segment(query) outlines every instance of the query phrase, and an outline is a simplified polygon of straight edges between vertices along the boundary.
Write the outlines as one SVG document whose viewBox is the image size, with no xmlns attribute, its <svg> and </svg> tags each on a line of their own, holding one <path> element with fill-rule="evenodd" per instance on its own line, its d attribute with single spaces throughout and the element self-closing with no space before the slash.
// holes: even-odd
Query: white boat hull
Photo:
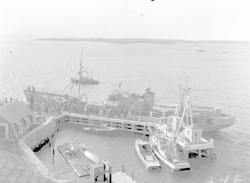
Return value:
<svg viewBox="0 0 250 183">
<path fill-rule="evenodd" d="M 114 135 L 115 133 L 119 133 L 119 130 L 117 128 L 109 127 L 105 128 L 91 127 L 84 127 L 83 130 L 84 132 L 89 133 L 97 134 L 102 135 L 112 135 L 112 134 Z"/>
<path fill-rule="evenodd" d="M 145 168 L 148 170 L 154 170 L 161 169 L 161 166 L 157 158 L 151 150 L 149 145 L 148 142 L 137 139 L 135 142 L 135 147 L 137 154 Z M 146 149 L 145 150 L 146 153 L 144 153 L 144 149 L 142 149 L 143 145 Z"/>
</svg>

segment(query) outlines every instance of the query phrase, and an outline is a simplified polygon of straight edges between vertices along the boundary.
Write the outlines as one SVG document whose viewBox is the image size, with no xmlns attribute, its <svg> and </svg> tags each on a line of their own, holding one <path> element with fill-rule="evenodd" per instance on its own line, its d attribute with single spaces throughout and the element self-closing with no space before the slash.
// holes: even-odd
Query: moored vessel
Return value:
<svg viewBox="0 0 250 183">
<path fill-rule="evenodd" d="M 216 159 L 216 155 L 212 152 L 214 147 L 214 139 L 207 140 L 202 137 L 202 131 L 204 130 L 197 125 L 193 123 L 193 116 L 191 108 L 190 99 L 188 95 L 183 111 L 181 118 L 178 115 L 178 110 L 177 107 L 173 115 L 162 119 L 160 123 L 154 125 L 154 128 L 151 127 L 150 131 L 154 131 L 163 134 L 164 138 L 170 139 L 175 138 L 176 149 L 181 153 L 182 153 L 187 160 L 196 159 L 200 160 L 201 159 L 207 159 L 212 160 Z"/>
<path fill-rule="evenodd" d="M 154 134 L 149 137 L 149 142 L 150 146 L 155 154 L 167 167 L 170 172 L 176 172 L 189 171 L 190 169 L 190 165 L 183 155 L 179 152 L 173 149 L 173 140 L 172 142 L 161 134 Z"/>
<path fill-rule="evenodd" d="M 80 72 L 76 75 L 78 76 L 79 74 L 79 77 L 71 78 L 71 82 L 74 83 L 82 85 L 94 85 L 99 84 L 99 81 L 95 80 L 89 76 L 93 73 L 91 71 L 90 75 L 88 69 L 84 69 L 84 67 L 82 71 L 81 69 Z"/>
<path fill-rule="evenodd" d="M 161 166 L 158 160 L 152 151 L 150 146 L 148 142 L 137 139 L 135 142 L 135 147 L 137 154 L 140 159 L 142 163 L 145 167 L 148 170 L 156 170 L 161 169 Z"/>
<path fill-rule="evenodd" d="M 94 78 L 82 77 L 81 80 L 73 78 L 71 78 L 71 82 L 83 85 L 94 85 L 99 84 L 99 81 L 92 79 Z"/>
<path fill-rule="evenodd" d="M 97 134 L 102 135 L 113 135 L 117 133 L 119 133 L 117 128 L 105 126 L 97 127 L 91 127 L 87 126 L 89 127 L 84 127 L 83 130 L 84 132 L 89 133 Z"/>
<path fill-rule="evenodd" d="M 103 102 L 106 107 L 116 109 L 114 110 L 128 111 L 127 119 L 128 118 L 134 119 L 142 121 L 160 121 L 160 118 L 170 116 L 175 110 L 177 106 L 180 114 L 183 112 L 183 104 L 174 104 L 170 105 L 162 103 L 155 103 L 155 94 L 148 88 L 140 94 L 132 93 L 127 92 L 122 90 L 120 85 L 118 89 L 112 90 L 107 99 Z M 211 108 L 213 107 L 202 107 L 192 106 L 191 110 L 193 114 L 193 122 L 198 126 L 203 129 L 203 132 L 207 132 L 214 131 L 221 129 L 226 128 L 234 124 L 235 124 L 235 116 L 234 111 L 230 110 L 226 110 L 219 107 Z M 182 90 L 184 95 L 185 89 L 180 86 Z"/>
</svg>

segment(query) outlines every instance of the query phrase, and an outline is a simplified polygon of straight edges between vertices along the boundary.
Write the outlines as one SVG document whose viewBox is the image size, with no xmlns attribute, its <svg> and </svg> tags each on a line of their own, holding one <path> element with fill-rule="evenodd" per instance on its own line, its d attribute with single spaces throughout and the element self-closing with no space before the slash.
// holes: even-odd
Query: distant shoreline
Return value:
<svg viewBox="0 0 250 183">
<path fill-rule="evenodd" d="M 47 38 L 45 39 L 34 39 L 37 41 L 58 41 L 77 42 L 100 42 L 105 43 L 124 44 L 139 43 L 158 44 L 166 44 L 185 43 L 207 43 L 226 44 L 234 43 L 239 44 L 249 44 L 250 42 L 250 41 L 234 41 L 216 40 L 194 40 L 196 41 L 188 40 L 176 40 L 160 39 L 156 39 L 138 38 L 133 38 L 119 39 L 113 38 L 115 39 L 107 38 Z"/>
</svg>

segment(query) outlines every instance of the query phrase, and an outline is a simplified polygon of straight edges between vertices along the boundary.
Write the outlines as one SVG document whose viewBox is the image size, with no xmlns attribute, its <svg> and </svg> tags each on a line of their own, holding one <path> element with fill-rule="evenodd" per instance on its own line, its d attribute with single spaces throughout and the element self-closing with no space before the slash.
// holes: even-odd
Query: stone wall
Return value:
<svg viewBox="0 0 250 183">
<path fill-rule="evenodd" d="M 36 128 L 29 132 L 19 139 L 18 144 L 19 146 L 19 150 L 24 160 L 31 170 L 44 176 L 55 182 L 71 182 L 68 180 L 59 180 L 54 177 L 52 173 L 50 173 L 46 166 L 41 161 L 31 149 L 37 146 L 43 142 L 46 139 L 52 135 L 55 131 L 56 126 L 55 121 L 56 121 L 55 117 L 51 116 L 42 124 Z M 60 119 L 61 116 L 56 117 Z"/>
</svg>

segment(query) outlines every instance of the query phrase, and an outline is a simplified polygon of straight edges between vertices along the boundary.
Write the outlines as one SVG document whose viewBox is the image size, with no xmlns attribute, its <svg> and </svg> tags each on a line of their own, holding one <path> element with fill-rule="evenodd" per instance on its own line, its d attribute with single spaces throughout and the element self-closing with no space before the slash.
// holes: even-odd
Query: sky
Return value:
<svg viewBox="0 0 250 183">
<path fill-rule="evenodd" d="M 153 0 L 62 0 L 0 0 L 0 32 L 1 38 L 12 35 L 19 36 L 33 36 L 39 38 L 139 38 L 162 39 L 197 40 L 227 40 L 250 41 L 250 0 Z"/>
</svg>

